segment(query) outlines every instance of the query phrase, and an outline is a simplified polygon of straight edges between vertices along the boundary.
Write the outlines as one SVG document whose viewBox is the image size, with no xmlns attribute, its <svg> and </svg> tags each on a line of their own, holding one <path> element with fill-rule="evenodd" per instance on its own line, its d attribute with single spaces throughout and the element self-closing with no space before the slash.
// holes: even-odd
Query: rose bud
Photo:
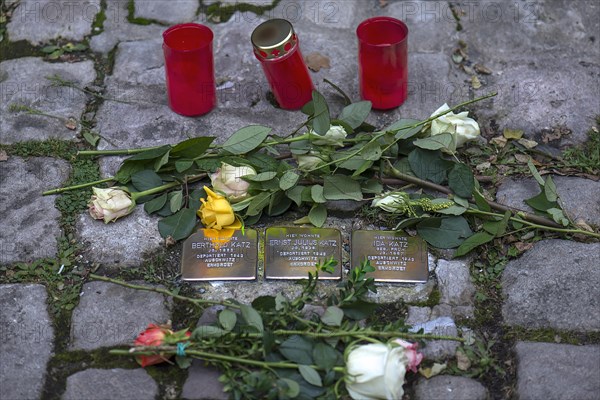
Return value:
<svg viewBox="0 0 600 400">
<path fill-rule="evenodd" d="M 221 167 L 215 173 L 210 175 L 211 182 L 213 189 L 226 195 L 230 202 L 235 203 L 243 200 L 248 197 L 248 193 L 249 183 L 242 179 L 242 177 L 256 175 L 256 171 L 251 166 L 245 166 L 235 167 L 226 163 L 222 163 Z"/>
<path fill-rule="evenodd" d="M 477 122 L 471 118 L 468 117 L 468 111 L 457 114 L 450 112 L 437 118 L 431 122 L 431 136 L 444 133 L 451 133 L 453 136 L 453 142 L 448 149 L 453 152 L 458 148 L 463 146 L 465 142 L 475 139 L 480 135 L 480 128 Z M 444 104 L 430 116 L 432 117 L 450 109 L 447 104 Z"/>
<path fill-rule="evenodd" d="M 174 333 L 166 326 L 161 325 L 149 324 L 145 331 L 144 331 L 135 339 L 134 344 L 136 346 L 161 346 L 164 342 L 166 336 Z M 166 361 L 169 358 L 157 353 L 156 355 L 139 355 L 135 357 L 137 362 L 143 367 L 161 363 Z"/>
<path fill-rule="evenodd" d="M 197 213 L 206 228 L 220 230 L 234 224 L 236 220 L 233 209 L 227 199 L 223 196 L 217 194 L 205 186 L 204 189 L 207 194 L 207 199 L 200 198 L 202 203 Z"/>
<path fill-rule="evenodd" d="M 131 213 L 135 207 L 135 203 L 127 192 L 121 189 L 113 188 L 104 189 L 93 187 L 93 194 L 88 204 L 89 212 L 94 219 L 103 219 L 105 223 L 114 222 L 119 218 L 127 215 Z"/>
</svg>

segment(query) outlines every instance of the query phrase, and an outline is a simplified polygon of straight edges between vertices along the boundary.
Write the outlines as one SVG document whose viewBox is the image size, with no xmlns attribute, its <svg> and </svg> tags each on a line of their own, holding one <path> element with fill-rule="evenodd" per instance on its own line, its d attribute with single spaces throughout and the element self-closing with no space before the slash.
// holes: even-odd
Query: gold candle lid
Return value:
<svg viewBox="0 0 600 400">
<path fill-rule="evenodd" d="M 297 38 L 292 25 L 289 21 L 282 19 L 272 19 L 262 23 L 255 28 L 251 36 L 251 41 L 253 45 L 256 56 L 261 59 L 274 59 L 282 57 L 292 50 L 297 45 Z"/>
</svg>

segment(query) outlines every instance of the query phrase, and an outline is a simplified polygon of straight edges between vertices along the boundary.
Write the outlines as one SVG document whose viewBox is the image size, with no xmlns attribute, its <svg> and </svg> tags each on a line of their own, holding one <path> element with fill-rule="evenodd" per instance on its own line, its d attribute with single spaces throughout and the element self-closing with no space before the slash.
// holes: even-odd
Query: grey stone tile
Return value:
<svg viewBox="0 0 600 400">
<path fill-rule="evenodd" d="M 488 391 L 482 384 L 475 380 L 468 377 L 440 375 L 429 379 L 420 378 L 416 386 L 415 393 L 415 400 L 486 400 L 488 397 Z"/>
<path fill-rule="evenodd" d="M 100 220 L 94 220 L 87 212 L 80 215 L 77 224 L 77 232 L 79 240 L 88 245 L 86 256 L 91 260 L 110 268 L 116 268 L 141 265 L 144 259 L 144 254 L 159 249 L 164 242 L 158 230 L 158 217 L 147 215 L 141 205 L 136 207 L 133 213 L 114 222 L 107 224 Z"/>
<path fill-rule="evenodd" d="M 154 20 L 169 24 L 175 24 L 194 21 L 196 13 L 199 8 L 200 3 L 196 0 L 135 0 L 135 17 Z"/>
<path fill-rule="evenodd" d="M 49 317 L 46 306 L 47 293 L 44 286 L 36 284 L 10 284 L 0 286 L 0 344 L 0 398 L 15 400 L 39 398 L 43 389 L 47 364 L 52 355 L 54 334 L 52 323 Z"/>
<path fill-rule="evenodd" d="M 530 329 L 543 328 L 590 332 L 600 331 L 600 302 L 597 295 L 597 289 L 600 285 L 600 243 L 587 244 L 561 240 L 544 240 L 535 244 L 533 248 L 519 258 L 508 263 L 502 277 L 502 285 L 505 298 L 503 310 L 504 322 L 511 326 L 522 326 Z"/>
<path fill-rule="evenodd" d="M 62 160 L 47 158 L 33 158 L 26 160 L 19 157 L 11 157 L 6 161 L 0 163 L 0 218 L 2 225 L 0 232 L 0 246 L 1 250 L 0 263 L 10 263 L 20 261 L 31 261 L 35 259 L 47 257 L 55 257 L 57 250 L 57 240 L 61 232 L 59 223 L 60 213 L 55 207 L 55 196 L 42 196 L 43 191 L 63 185 L 71 171 L 68 163 Z"/>
<path fill-rule="evenodd" d="M 594 345 L 579 346 L 562 344 L 523 342 L 518 342 L 516 346 L 517 366 L 517 394 L 521 400 L 535 400 L 539 399 L 558 400 L 590 400 L 597 399 L 600 392 L 600 346 Z"/>
<path fill-rule="evenodd" d="M 440 302 L 456 306 L 464 306 L 473 305 L 473 297 L 475 293 L 475 288 L 471 280 L 469 268 L 468 264 L 461 261 L 448 261 L 440 259 L 436 271 L 441 297 Z"/>
<path fill-rule="evenodd" d="M 555 182 L 562 206 L 566 212 L 573 220 L 582 219 L 591 225 L 600 226 L 600 182 L 582 178 L 575 177 L 553 176 L 553 181 Z M 515 180 L 509 178 L 504 181 L 498 189 L 496 197 L 498 202 L 507 206 L 531 212 L 534 212 L 524 201 L 540 193 L 540 187 L 534 179 Z"/>
<path fill-rule="evenodd" d="M 83 399 L 90 400 L 122 399 L 149 400 L 156 398 L 158 394 L 158 385 L 154 380 L 145 370 L 141 369 L 128 370 L 126 369 L 113 369 L 109 370 L 97 369 L 88 369 L 75 373 L 67 378 L 66 389 L 62 399 L 67 400 L 79 400 Z"/>
<path fill-rule="evenodd" d="M 71 326 L 71 350 L 93 350 L 98 348 L 132 343 L 137 336 L 150 324 L 165 324 L 170 318 L 169 308 L 172 300 L 161 294 L 152 292 L 132 289 L 110 283 L 100 282 L 92 282 L 84 285 L 82 291 L 81 300 L 73 312 Z"/>
<path fill-rule="evenodd" d="M 7 31 L 11 41 L 26 40 L 34 44 L 38 44 L 59 38 L 69 40 L 80 41 L 91 32 L 92 25 L 96 16 L 100 11 L 100 0 L 80 0 L 64 1 L 42 0 L 22 0 L 14 11 L 11 20 L 7 25 Z"/>
<path fill-rule="evenodd" d="M 44 140 L 52 138 L 67 140 L 74 139 L 77 131 L 68 129 L 63 120 L 41 116 L 22 113 L 16 113 L 9 110 L 12 104 L 28 106 L 54 116 L 66 119 L 72 117 L 79 119 L 85 108 L 86 96 L 81 92 L 75 89 L 66 87 L 54 87 L 46 77 L 57 75 L 66 80 L 75 82 L 78 86 L 83 87 L 95 81 L 96 75 L 92 61 L 86 61 L 74 63 L 54 63 L 44 62 L 41 58 L 25 57 L 0 63 L 0 112 L 2 116 L 0 127 L 0 142 L 6 144 L 30 140 Z"/>
<path fill-rule="evenodd" d="M 229 398 L 228 394 L 223 392 L 223 384 L 217 380 L 219 379 L 220 373 L 216 368 L 207 366 L 200 360 L 194 360 L 189 370 L 188 375 L 182 390 L 182 398 L 190 400 L 225 400 Z"/>
</svg>

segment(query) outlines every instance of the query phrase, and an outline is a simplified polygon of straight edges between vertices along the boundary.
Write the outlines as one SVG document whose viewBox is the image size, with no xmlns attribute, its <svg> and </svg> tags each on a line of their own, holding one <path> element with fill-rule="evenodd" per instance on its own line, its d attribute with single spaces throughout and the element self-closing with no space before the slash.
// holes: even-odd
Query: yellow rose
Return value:
<svg viewBox="0 0 600 400">
<path fill-rule="evenodd" d="M 205 186 L 204 189 L 208 196 L 207 199 L 200 199 L 202 203 L 197 213 L 201 220 L 201 221 L 207 228 L 219 230 L 223 228 L 228 228 L 232 225 L 235 225 L 237 221 L 232 208 L 227 199 L 223 196 L 217 194 Z"/>
</svg>

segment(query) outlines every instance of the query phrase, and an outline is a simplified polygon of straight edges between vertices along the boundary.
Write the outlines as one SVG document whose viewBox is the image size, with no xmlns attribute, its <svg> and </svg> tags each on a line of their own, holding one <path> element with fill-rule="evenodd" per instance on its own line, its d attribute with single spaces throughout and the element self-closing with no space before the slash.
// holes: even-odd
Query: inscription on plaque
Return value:
<svg viewBox="0 0 600 400">
<path fill-rule="evenodd" d="M 243 235 L 241 230 L 236 230 L 231 237 L 218 236 L 215 230 L 202 230 L 190 236 L 183 244 L 182 261 L 182 279 L 195 281 L 214 280 L 256 280 L 256 271 L 258 250 L 257 245 L 257 231 L 246 228 Z"/>
<path fill-rule="evenodd" d="M 419 237 L 410 237 L 396 231 L 375 231 L 357 230 L 352 233 L 352 267 L 358 267 L 366 258 L 376 270 L 368 275 L 377 281 L 386 282 L 426 282 L 428 277 L 428 259 L 426 243 Z"/>
<path fill-rule="evenodd" d="M 341 235 L 338 229 L 305 228 L 289 227 L 274 227 L 266 229 L 265 250 L 265 277 L 269 279 L 303 279 L 308 277 L 308 272 L 314 272 L 316 264 L 332 257 L 338 262 L 333 273 L 319 272 L 319 279 L 341 279 Z"/>
</svg>

